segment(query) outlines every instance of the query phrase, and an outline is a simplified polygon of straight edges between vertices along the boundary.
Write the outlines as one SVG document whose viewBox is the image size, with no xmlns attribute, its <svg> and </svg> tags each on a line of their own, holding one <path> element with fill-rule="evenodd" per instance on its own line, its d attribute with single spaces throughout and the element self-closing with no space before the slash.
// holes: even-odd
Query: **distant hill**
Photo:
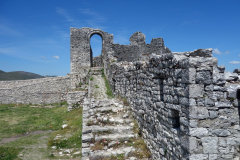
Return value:
<svg viewBox="0 0 240 160">
<path fill-rule="evenodd" d="M 0 81 L 16 80 L 21 80 L 34 79 L 39 78 L 43 78 L 45 77 L 37 74 L 36 74 L 28 72 L 20 71 L 9 72 L 5 72 L 1 70 L 0 71 Z"/>
</svg>

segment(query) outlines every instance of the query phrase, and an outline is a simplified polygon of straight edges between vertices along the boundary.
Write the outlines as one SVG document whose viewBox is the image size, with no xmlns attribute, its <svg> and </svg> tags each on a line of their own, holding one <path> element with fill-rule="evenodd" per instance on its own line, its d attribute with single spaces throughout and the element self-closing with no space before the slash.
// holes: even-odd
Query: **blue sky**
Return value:
<svg viewBox="0 0 240 160">
<path fill-rule="evenodd" d="M 179 52 L 190 51 L 201 48 L 213 48 L 214 52 L 213 56 L 218 58 L 218 65 L 226 65 L 226 70 L 231 72 L 236 68 L 240 68 L 240 0 L 234 0 L 147 0 L 123 0 L 119 1 L 115 0 L 50 0 L 0 0 L 0 69 L 6 72 L 15 71 L 24 71 L 36 73 L 42 75 L 51 75 L 64 76 L 70 72 L 70 27 L 80 28 L 85 27 L 98 28 L 114 35 L 114 43 L 129 44 L 129 38 L 135 31 L 140 31 L 146 35 L 146 42 L 150 43 L 152 38 L 163 37 L 166 46 L 173 52 Z M 95 34 L 91 40 L 94 55 L 100 54 L 101 50 L 101 38 Z"/>
</svg>

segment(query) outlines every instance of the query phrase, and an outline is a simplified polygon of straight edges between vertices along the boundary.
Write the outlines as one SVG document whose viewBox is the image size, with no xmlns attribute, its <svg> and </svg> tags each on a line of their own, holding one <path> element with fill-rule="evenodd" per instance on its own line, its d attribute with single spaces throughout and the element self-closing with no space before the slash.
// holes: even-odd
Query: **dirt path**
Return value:
<svg viewBox="0 0 240 160">
<path fill-rule="evenodd" d="M 19 135 L 8 138 L 3 138 L 0 143 L 0 145 L 4 145 L 3 144 L 12 142 L 17 140 L 22 137 L 25 137 L 33 135 L 42 134 L 54 132 L 50 130 L 47 131 L 34 131 L 29 133 L 29 132 Z"/>
<path fill-rule="evenodd" d="M 100 99 L 104 99 L 108 97 L 106 94 L 106 90 L 105 83 L 104 79 L 100 76 L 102 75 L 92 75 L 93 79 L 94 80 L 90 81 L 91 90 L 90 88 L 91 96 L 91 98 Z"/>
</svg>

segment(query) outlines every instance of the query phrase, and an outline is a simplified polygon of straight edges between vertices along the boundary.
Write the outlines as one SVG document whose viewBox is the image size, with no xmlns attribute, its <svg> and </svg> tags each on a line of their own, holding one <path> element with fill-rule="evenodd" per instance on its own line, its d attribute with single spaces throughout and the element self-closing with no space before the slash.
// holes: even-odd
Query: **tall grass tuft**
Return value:
<svg viewBox="0 0 240 160">
<path fill-rule="evenodd" d="M 102 77 L 104 78 L 106 89 L 107 87 L 106 95 L 107 93 L 108 98 L 114 98 L 114 96 L 112 92 L 111 87 L 104 73 L 104 69 L 101 69 L 102 75 Z"/>
</svg>

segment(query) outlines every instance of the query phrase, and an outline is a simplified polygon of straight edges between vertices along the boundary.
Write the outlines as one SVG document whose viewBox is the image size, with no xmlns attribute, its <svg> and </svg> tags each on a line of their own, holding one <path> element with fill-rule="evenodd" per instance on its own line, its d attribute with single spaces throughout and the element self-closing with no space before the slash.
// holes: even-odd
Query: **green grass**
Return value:
<svg viewBox="0 0 240 160">
<path fill-rule="evenodd" d="M 112 92 L 111 87 L 105 75 L 104 74 L 104 70 L 102 69 L 101 70 L 103 79 L 104 77 L 105 85 L 107 90 L 106 93 L 109 99 L 110 98 L 114 98 L 114 96 Z"/>
<path fill-rule="evenodd" d="M 76 109 L 70 112 L 69 113 L 64 119 L 67 123 L 69 127 L 64 128 L 57 131 L 52 134 L 49 139 L 48 144 L 49 147 L 53 146 L 57 146 L 57 148 L 81 148 L 82 127 L 82 108 L 78 108 L 80 109 Z M 65 140 L 54 140 L 57 134 L 63 135 L 66 134 L 71 134 L 72 136 Z"/>
<path fill-rule="evenodd" d="M 16 159 L 18 154 L 22 153 L 27 156 L 31 155 L 33 152 L 37 152 L 37 155 L 41 154 L 45 157 L 52 158 L 48 156 L 52 153 L 51 146 L 55 145 L 58 148 L 81 148 L 82 124 L 82 108 L 76 109 L 70 112 L 67 112 L 67 107 L 62 107 L 44 108 L 40 106 L 38 107 L 30 107 L 30 105 L 21 105 L 11 104 L 9 105 L 0 105 L 0 141 L 4 138 L 9 138 L 15 136 L 20 136 L 27 132 L 40 131 L 38 130 L 45 131 L 52 130 L 52 133 L 44 133 L 32 135 L 25 136 L 21 137 L 14 141 L 1 145 L 0 150 L 0 160 L 4 159 L 5 160 Z M 64 133 L 70 135 L 66 139 L 54 141 L 55 136 L 59 134 L 65 137 Z M 68 127 L 63 129 L 60 127 L 64 124 L 68 124 Z M 44 148 L 37 148 L 40 146 L 47 146 Z M 64 102 L 59 105 L 66 105 L 66 102 Z M 34 151 L 30 150 L 33 145 Z M 57 105 L 56 103 L 51 105 Z"/>
<path fill-rule="evenodd" d="M 94 78 L 92 77 L 88 78 L 92 81 Z"/>
<path fill-rule="evenodd" d="M 0 147 L 0 160 L 12 160 L 16 159 L 18 155 L 22 150 L 23 148 L 6 147 Z"/>
<path fill-rule="evenodd" d="M 9 105 L 0 105 L 0 139 L 10 137 L 28 132 L 30 132 L 40 130 L 44 131 L 45 130 L 57 130 L 62 127 L 61 126 L 65 116 L 67 115 L 67 108 L 65 107 L 43 108 L 39 107 L 39 108 L 35 107 L 35 108 L 27 106 L 28 105 L 21 105 L 19 106 L 12 104 Z"/>
</svg>

